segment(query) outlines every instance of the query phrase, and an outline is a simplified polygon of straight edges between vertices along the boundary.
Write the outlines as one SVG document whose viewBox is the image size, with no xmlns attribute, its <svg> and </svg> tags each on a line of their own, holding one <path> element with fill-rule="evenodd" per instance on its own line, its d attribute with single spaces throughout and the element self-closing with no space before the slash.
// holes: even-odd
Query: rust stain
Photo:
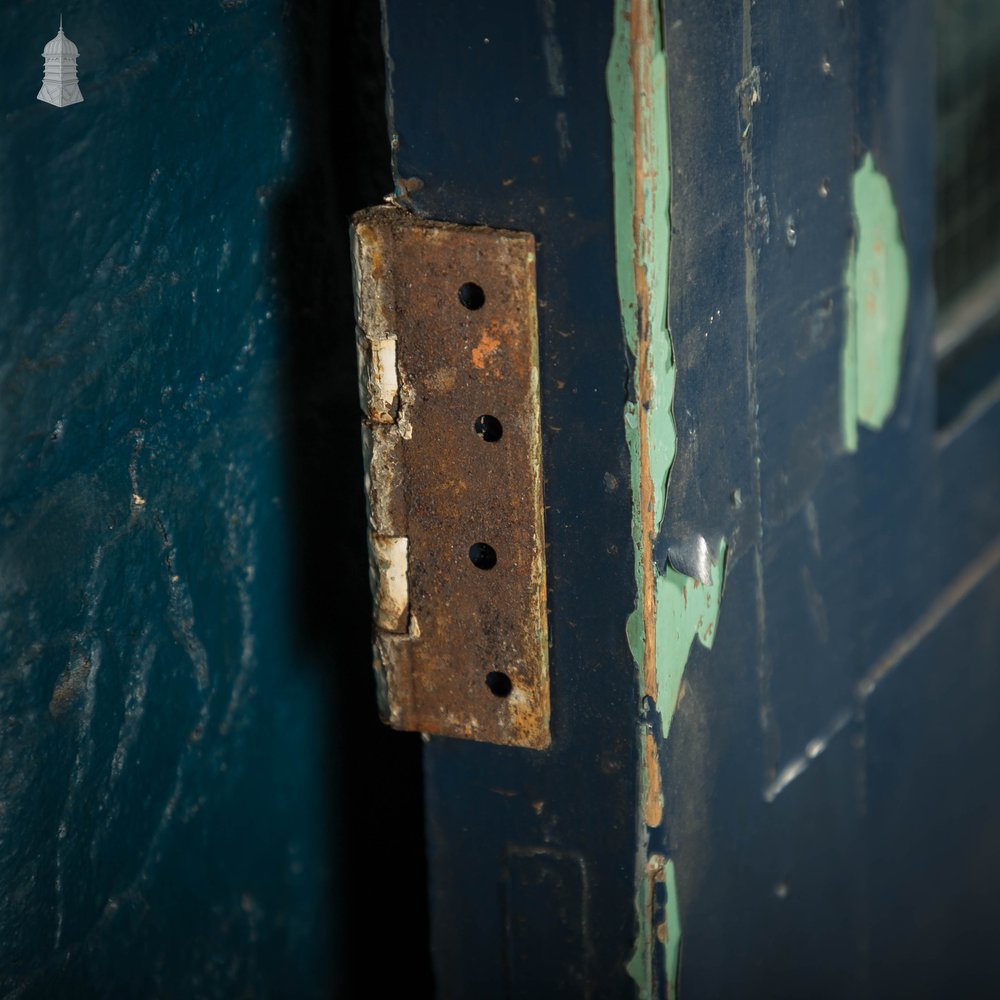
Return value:
<svg viewBox="0 0 1000 1000">
<path fill-rule="evenodd" d="M 86 656 L 79 656 L 70 664 L 56 682 L 48 707 L 50 715 L 56 720 L 60 719 L 75 703 L 82 696 L 92 664 L 90 658 Z"/>
<path fill-rule="evenodd" d="M 485 370 L 488 361 L 491 361 L 493 356 L 500 346 L 500 339 L 492 334 L 488 331 L 484 331 L 481 336 L 478 345 L 472 349 L 471 358 L 473 366 L 480 370 Z"/>
<path fill-rule="evenodd" d="M 452 366 L 443 366 L 429 375 L 426 381 L 427 385 L 432 391 L 442 393 L 451 391 L 455 387 L 457 376 L 457 369 Z"/>
<path fill-rule="evenodd" d="M 352 220 L 356 307 L 362 384 L 370 537 L 406 541 L 406 580 L 399 579 L 392 611 L 407 607 L 375 630 L 375 665 L 382 717 L 395 728 L 536 748 L 549 746 L 549 693 L 535 277 L 535 241 L 530 234 L 423 220 L 400 208 L 385 206 L 361 212 Z M 387 398 L 386 380 L 365 377 L 374 347 L 393 340 L 399 399 L 378 411 L 388 420 L 376 421 L 369 395 L 378 389 Z M 373 559 L 372 585 L 376 598 L 388 591 L 383 575 L 398 564 Z M 502 436 L 492 440 L 474 429 L 479 415 L 489 415 L 503 426 Z M 482 286 L 485 301 L 469 306 L 458 292 L 467 282 Z"/>
<path fill-rule="evenodd" d="M 652 132 L 652 115 L 646 103 L 652 91 L 652 56 L 657 48 L 652 4 L 640 3 L 632 8 L 629 19 L 630 53 L 634 83 L 633 100 L 634 144 L 634 204 L 633 208 L 634 272 L 637 301 L 638 333 L 637 382 L 640 465 L 639 485 L 640 503 L 642 590 L 641 598 L 644 628 L 643 679 L 645 693 L 655 701 L 658 691 L 656 669 L 656 606 L 653 543 L 655 536 L 655 491 L 650 468 L 649 419 L 647 405 L 653 396 L 652 367 L 649 355 L 653 328 L 653 318 L 650 314 L 651 295 L 645 263 L 652 251 L 651 235 L 644 223 L 646 208 L 646 191 L 656 174 L 649 155 L 655 144 Z"/>
<path fill-rule="evenodd" d="M 663 819 L 663 802 L 662 781 L 657 742 L 653 733 L 648 730 L 645 734 L 644 750 L 645 768 L 647 783 L 644 804 L 644 820 L 647 827 L 652 828 L 659 827 Z"/>
</svg>

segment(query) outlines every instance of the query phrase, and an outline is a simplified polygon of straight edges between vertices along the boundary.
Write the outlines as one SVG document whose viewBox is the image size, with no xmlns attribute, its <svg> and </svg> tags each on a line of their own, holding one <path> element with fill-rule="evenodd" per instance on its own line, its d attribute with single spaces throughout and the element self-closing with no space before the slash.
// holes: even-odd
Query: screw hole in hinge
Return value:
<svg viewBox="0 0 1000 1000">
<path fill-rule="evenodd" d="M 513 685 L 511 679 L 506 673 L 498 671 L 490 671 L 486 677 L 486 684 L 490 691 L 496 696 L 501 698 L 505 698 L 510 695 Z"/>
<path fill-rule="evenodd" d="M 482 288 L 477 284 L 473 282 L 465 282 L 458 290 L 458 297 L 461 304 L 470 310 L 478 310 L 485 304 L 485 294 Z"/>
<path fill-rule="evenodd" d="M 487 543 L 477 542 L 470 547 L 469 554 L 470 559 L 475 566 L 483 570 L 488 570 L 493 568 L 497 562 L 497 554 L 494 548 Z"/>
<path fill-rule="evenodd" d="M 503 430 L 501 422 L 493 416 L 488 414 L 483 414 L 476 419 L 474 425 L 475 432 L 486 442 L 497 442 L 502 436 Z"/>
</svg>

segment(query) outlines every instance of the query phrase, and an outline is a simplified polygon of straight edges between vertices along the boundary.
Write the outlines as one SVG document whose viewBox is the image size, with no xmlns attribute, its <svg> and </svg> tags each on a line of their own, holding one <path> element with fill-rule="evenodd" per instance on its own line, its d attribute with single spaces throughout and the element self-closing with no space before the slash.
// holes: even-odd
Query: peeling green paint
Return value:
<svg viewBox="0 0 1000 1000">
<path fill-rule="evenodd" d="M 665 955 L 665 965 L 667 974 L 669 995 L 672 999 L 676 996 L 679 966 L 680 948 L 680 918 L 674 861 L 671 859 L 666 862 L 664 873 L 666 894 L 665 907 L 666 936 L 664 941 Z"/>
<path fill-rule="evenodd" d="M 633 498 L 633 538 L 637 590 L 642 594 L 644 583 L 642 552 L 643 540 L 641 508 L 642 440 L 639 409 L 642 393 L 639 383 L 640 365 L 649 373 L 651 386 L 659 390 L 650 394 L 646 415 L 651 480 L 665 494 L 666 479 L 677 446 L 671 407 L 674 379 L 672 351 L 666 328 L 667 274 L 669 247 L 669 164 L 667 122 L 666 64 L 660 36 L 659 8 L 647 0 L 616 0 L 616 28 L 607 69 L 607 84 L 612 117 L 615 211 L 616 268 L 623 331 L 628 349 L 636 359 L 634 400 L 625 404 L 626 440 L 631 458 L 631 482 Z M 645 3 L 652 26 L 652 50 L 644 54 L 651 88 L 638 103 L 632 39 L 632 8 Z M 626 624 L 630 647 L 641 669 L 646 641 L 641 602 Z M 641 304 L 636 274 L 642 273 L 647 299 Z M 657 524 L 662 517 L 662 502 L 655 512 Z M 640 359 L 641 339 L 645 339 L 645 357 Z M 637 120 L 637 105 L 645 113 Z M 644 162 L 637 165 L 637 149 Z"/>
<path fill-rule="evenodd" d="M 695 635 L 710 648 L 714 635 L 723 580 L 725 543 L 720 544 L 714 584 L 704 587 L 669 567 L 658 573 L 652 559 L 652 545 L 666 510 L 668 478 L 678 445 L 672 410 L 676 372 L 667 321 L 669 242 L 669 153 L 666 55 L 663 46 L 659 4 L 654 0 L 616 0 L 616 26 L 607 69 L 607 85 L 612 120 L 617 278 L 625 343 L 635 359 L 634 402 L 627 402 L 624 415 L 626 440 L 630 455 L 637 606 L 626 623 L 626 633 L 641 681 L 641 690 L 660 715 L 662 739 L 666 739 L 680 692 L 684 667 Z M 662 945 L 668 995 L 675 994 L 681 931 L 673 860 L 653 866 L 649 853 L 650 831 L 642 821 L 636 868 L 637 940 L 627 967 L 643 998 L 656 994 L 652 957 L 658 942 Z M 666 879 L 667 904 L 662 938 L 653 925 L 653 881 Z M 652 783 L 646 755 L 640 751 L 640 805 Z M 637 727 L 637 740 L 644 741 L 647 724 Z"/>
<path fill-rule="evenodd" d="M 671 858 L 664 862 L 662 857 L 654 857 L 645 864 L 637 883 L 635 902 L 637 913 L 643 914 L 640 924 L 641 933 L 637 937 L 634 949 L 626 967 L 629 974 L 640 987 L 640 997 L 651 1000 L 655 993 L 652 981 L 652 967 L 653 949 L 656 943 L 662 944 L 668 1000 L 675 1000 L 677 993 L 681 937 L 681 924 L 675 865 Z M 654 887 L 657 882 L 664 882 L 663 923 L 663 937 L 653 923 L 653 905 Z"/>
<path fill-rule="evenodd" d="M 852 178 L 852 200 L 855 234 L 845 270 L 845 285 L 848 293 L 846 328 L 842 360 L 842 410 L 844 447 L 850 452 L 858 449 L 858 424 L 880 431 L 895 407 L 901 368 L 903 337 L 909 297 L 909 279 L 906 252 L 900 234 L 897 212 L 888 180 L 875 167 L 871 153 L 867 153 Z"/>
<path fill-rule="evenodd" d="M 635 907 L 638 919 L 638 931 L 633 951 L 626 966 L 627 972 L 639 987 L 639 997 L 643 1000 L 649 1000 L 653 995 L 652 972 L 652 951 L 654 936 L 652 921 L 652 905 L 654 874 L 650 871 L 644 857 L 642 867 L 637 878 L 635 898 Z"/>
<path fill-rule="evenodd" d="M 670 723 L 679 697 L 683 673 L 692 642 L 696 636 L 705 648 L 711 648 L 717 621 L 723 581 L 726 546 L 724 541 L 720 545 L 712 584 L 705 586 L 668 566 L 665 574 L 657 578 L 657 648 L 664 653 L 657 657 L 658 700 L 662 718 L 664 742 L 669 732 Z"/>
</svg>

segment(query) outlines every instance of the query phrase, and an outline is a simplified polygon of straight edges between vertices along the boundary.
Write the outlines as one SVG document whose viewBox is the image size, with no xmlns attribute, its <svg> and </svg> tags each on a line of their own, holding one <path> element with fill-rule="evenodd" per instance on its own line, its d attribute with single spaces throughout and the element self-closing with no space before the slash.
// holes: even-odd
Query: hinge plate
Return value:
<svg viewBox="0 0 1000 1000">
<path fill-rule="evenodd" d="M 549 696 L 534 239 L 530 234 L 428 221 L 386 205 L 356 214 L 352 226 L 368 503 L 372 586 L 375 599 L 375 664 L 384 719 L 396 728 L 534 748 L 549 746 Z"/>
</svg>

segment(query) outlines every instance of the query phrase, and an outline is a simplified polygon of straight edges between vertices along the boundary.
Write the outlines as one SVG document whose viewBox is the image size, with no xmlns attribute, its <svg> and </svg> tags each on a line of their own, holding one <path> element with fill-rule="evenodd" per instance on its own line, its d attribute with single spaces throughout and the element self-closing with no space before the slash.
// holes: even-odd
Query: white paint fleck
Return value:
<svg viewBox="0 0 1000 1000">
<path fill-rule="evenodd" d="M 372 557 L 372 568 L 375 573 L 375 620 L 378 628 L 387 632 L 402 633 L 407 632 L 407 617 L 409 605 L 408 588 L 408 538 L 384 536 L 371 533 L 370 538 Z"/>
</svg>

